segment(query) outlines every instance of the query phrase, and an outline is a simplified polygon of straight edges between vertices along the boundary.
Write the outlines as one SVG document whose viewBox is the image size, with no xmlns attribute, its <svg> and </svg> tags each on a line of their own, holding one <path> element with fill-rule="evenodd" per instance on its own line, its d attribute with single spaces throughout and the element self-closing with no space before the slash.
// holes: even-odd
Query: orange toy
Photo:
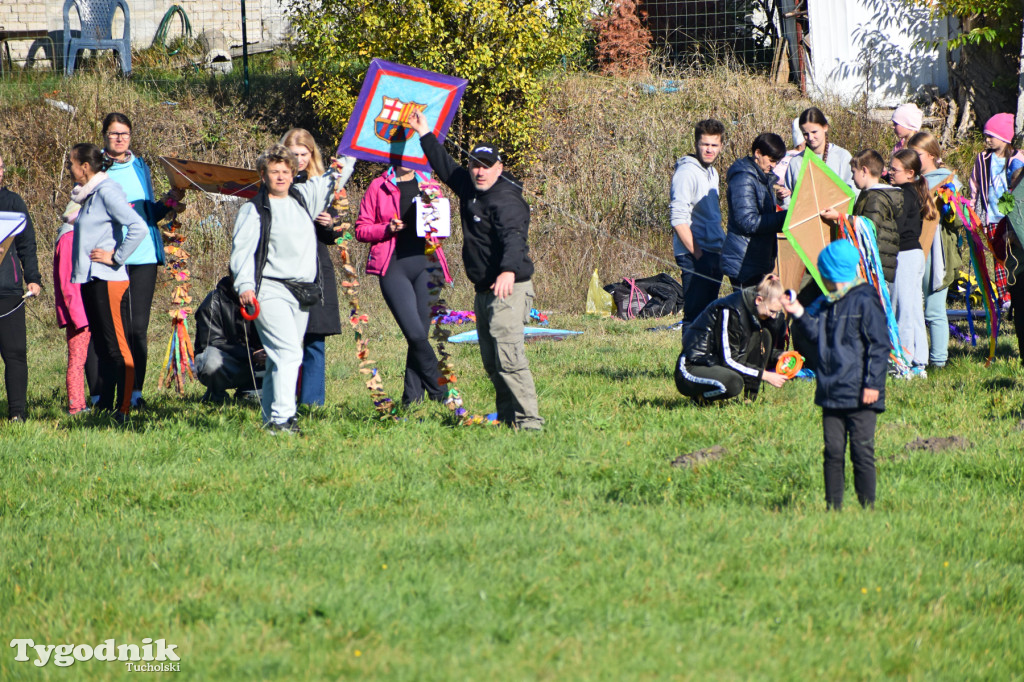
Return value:
<svg viewBox="0 0 1024 682">
<path fill-rule="evenodd" d="M 784 376 L 788 379 L 792 379 L 801 369 L 803 365 L 804 359 L 797 351 L 787 351 L 780 356 L 776 366 L 776 373 Z"/>
</svg>

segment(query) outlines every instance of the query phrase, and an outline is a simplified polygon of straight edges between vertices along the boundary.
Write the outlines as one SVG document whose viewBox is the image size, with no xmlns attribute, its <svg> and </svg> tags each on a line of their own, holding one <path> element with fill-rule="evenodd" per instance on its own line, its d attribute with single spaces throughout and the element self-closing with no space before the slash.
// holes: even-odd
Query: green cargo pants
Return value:
<svg viewBox="0 0 1024 682">
<path fill-rule="evenodd" d="M 531 281 L 515 283 L 512 295 L 500 300 L 490 291 L 475 294 L 474 306 L 482 363 L 495 388 L 498 420 L 515 428 L 539 430 L 545 421 L 539 416 L 535 386 L 525 353 L 524 342 L 524 325 L 528 320 L 534 297 L 534 291 Z"/>
</svg>

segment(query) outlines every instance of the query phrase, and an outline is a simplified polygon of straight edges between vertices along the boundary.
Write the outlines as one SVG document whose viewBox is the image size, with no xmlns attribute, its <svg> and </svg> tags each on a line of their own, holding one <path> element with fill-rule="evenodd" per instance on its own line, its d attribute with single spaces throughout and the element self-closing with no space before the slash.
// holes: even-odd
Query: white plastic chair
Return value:
<svg viewBox="0 0 1024 682">
<path fill-rule="evenodd" d="M 64 28 L 63 50 L 65 75 L 71 75 L 74 70 L 78 51 L 83 49 L 100 50 L 114 50 L 119 54 L 122 73 L 126 76 L 131 73 L 130 15 L 126 0 L 66 0 L 63 8 Z M 119 7 L 123 13 L 123 35 L 119 38 L 112 38 L 114 14 Z M 79 37 L 72 37 L 69 12 L 73 9 L 77 11 L 81 28 Z"/>
</svg>

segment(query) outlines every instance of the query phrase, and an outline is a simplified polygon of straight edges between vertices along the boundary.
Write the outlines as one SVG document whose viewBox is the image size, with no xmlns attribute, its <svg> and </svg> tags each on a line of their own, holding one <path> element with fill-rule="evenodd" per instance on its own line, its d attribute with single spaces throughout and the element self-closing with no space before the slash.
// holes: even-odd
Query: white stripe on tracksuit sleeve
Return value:
<svg viewBox="0 0 1024 682">
<path fill-rule="evenodd" d="M 722 308 L 722 337 L 721 341 L 723 356 L 727 366 L 731 369 L 745 375 L 755 377 L 759 376 L 760 372 L 742 364 L 732 359 L 728 336 L 728 328 L 729 312 L 727 308 Z"/>
</svg>

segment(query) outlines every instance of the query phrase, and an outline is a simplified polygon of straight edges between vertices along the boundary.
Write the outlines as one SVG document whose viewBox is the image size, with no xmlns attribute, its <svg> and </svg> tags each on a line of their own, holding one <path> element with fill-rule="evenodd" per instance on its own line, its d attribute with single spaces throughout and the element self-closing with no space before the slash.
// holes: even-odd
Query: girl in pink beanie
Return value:
<svg viewBox="0 0 1024 682">
<path fill-rule="evenodd" d="M 999 212 L 997 204 L 1001 196 L 1009 189 L 1011 177 L 1017 169 L 1024 167 L 1024 155 L 1014 147 L 1014 115 L 1007 113 L 1001 113 L 989 118 L 983 129 L 986 149 L 976 157 L 970 178 L 969 185 L 974 209 L 986 227 L 986 232 L 991 241 L 996 235 L 996 227 L 1005 216 Z M 1007 283 L 1008 273 L 1002 262 L 1006 258 L 1006 253 L 996 253 L 995 277 L 998 294 L 1005 307 L 1009 302 Z M 997 244 L 1006 242 L 996 238 Z"/>
<path fill-rule="evenodd" d="M 909 137 L 921 130 L 923 123 L 923 113 L 914 103 L 906 103 L 896 108 L 891 119 L 897 140 L 893 150 L 893 154 L 905 148 Z"/>
</svg>

